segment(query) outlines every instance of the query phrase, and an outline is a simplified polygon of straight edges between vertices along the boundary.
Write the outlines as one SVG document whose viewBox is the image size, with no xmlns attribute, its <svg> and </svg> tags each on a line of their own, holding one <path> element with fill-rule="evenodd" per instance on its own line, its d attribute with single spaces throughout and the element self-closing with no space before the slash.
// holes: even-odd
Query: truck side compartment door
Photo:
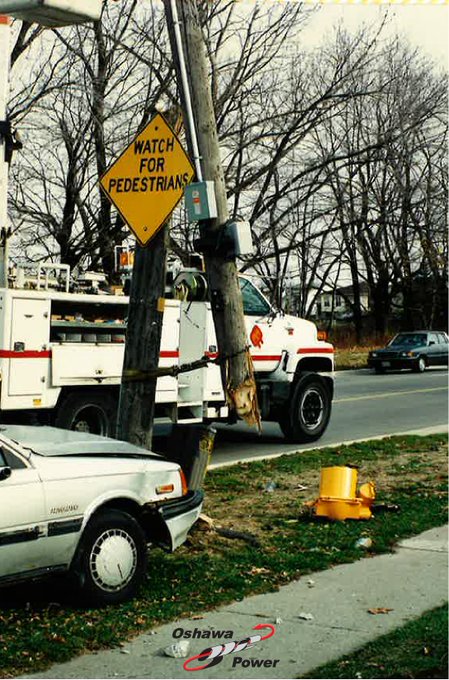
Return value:
<svg viewBox="0 0 449 680">
<path fill-rule="evenodd" d="M 42 395 L 48 373 L 48 364 L 50 354 L 48 350 L 49 336 L 49 300 L 33 300 L 21 298 L 13 298 L 9 365 L 9 376 L 8 389 L 11 396 L 38 396 Z"/>
</svg>

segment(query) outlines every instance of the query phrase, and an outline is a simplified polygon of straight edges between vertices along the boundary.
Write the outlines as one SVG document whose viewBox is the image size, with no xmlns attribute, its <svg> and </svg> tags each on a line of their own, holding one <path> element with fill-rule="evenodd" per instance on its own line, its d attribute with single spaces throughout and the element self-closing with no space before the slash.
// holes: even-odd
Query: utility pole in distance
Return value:
<svg viewBox="0 0 449 680">
<path fill-rule="evenodd" d="M 229 405 L 250 424 L 260 425 L 256 388 L 251 359 L 246 343 L 246 333 L 242 302 L 235 261 L 223 257 L 218 246 L 222 230 L 229 218 L 224 177 L 222 167 L 204 43 L 196 0 L 164 0 L 165 11 L 178 82 L 181 93 L 185 126 L 191 155 L 195 158 L 196 136 L 203 179 L 214 182 L 217 211 L 217 218 L 200 221 L 200 234 L 202 242 L 209 242 L 213 246 L 204 251 L 213 317 L 216 331 L 219 355 L 225 361 L 222 365 L 222 377 Z M 182 36 L 182 47 L 176 35 L 180 32 Z M 189 116 L 190 100 L 194 120 Z"/>
</svg>

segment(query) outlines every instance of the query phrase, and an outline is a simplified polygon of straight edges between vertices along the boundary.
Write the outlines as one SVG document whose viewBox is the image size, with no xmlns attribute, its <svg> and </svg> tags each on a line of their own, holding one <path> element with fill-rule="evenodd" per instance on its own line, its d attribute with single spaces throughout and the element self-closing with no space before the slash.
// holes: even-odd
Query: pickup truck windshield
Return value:
<svg viewBox="0 0 449 680">
<path fill-rule="evenodd" d="M 251 282 L 245 279 L 239 277 L 239 281 L 243 302 L 244 315 L 253 316 L 265 316 L 269 314 L 271 310 L 270 306 Z"/>
</svg>

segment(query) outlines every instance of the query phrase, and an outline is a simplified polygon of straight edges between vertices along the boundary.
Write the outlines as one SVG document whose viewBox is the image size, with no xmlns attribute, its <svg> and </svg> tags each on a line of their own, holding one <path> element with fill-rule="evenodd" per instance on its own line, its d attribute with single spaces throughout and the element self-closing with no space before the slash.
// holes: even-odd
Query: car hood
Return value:
<svg viewBox="0 0 449 680">
<path fill-rule="evenodd" d="M 388 354 L 415 351 L 424 349 L 425 345 L 417 345 L 413 346 L 407 345 L 397 345 L 389 347 L 383 348 L 379 350 L 374 350 L 378 354 Z"/>
<path fill-rule="evenodd" d="M 36 454 L 31 454 L 31 460 L 33 465 L 37 470 L 42 480 L 46 481 L 64 479 L 78 479 L 84 477 L 99 477 L 104 478 L 109 477 L 126 476 L 145 473 L 149 475 L 157 475 L 161 480 L 179 469 L 179 465 L 161 458 L 157 459 L 125 457 L 69 455 L 60 456 L 43 456 Z"/>
<path fill-rule="evenodd" d="M 121 440 L 117 440 L 88 433 L 80 432 L 45 426 L 0 425 L 0 432 L 23 448 L 44 456 L 72 456 L 133 457 L 152 459 L 158 459 L 163 458 L 155 453 Z"/>
</svg>

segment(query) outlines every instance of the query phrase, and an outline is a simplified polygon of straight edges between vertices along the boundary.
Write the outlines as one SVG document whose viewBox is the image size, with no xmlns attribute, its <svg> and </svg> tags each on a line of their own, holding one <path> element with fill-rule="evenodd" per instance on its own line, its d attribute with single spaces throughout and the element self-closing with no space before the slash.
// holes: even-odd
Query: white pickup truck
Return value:
<svg viewBox="0 0 449 680">
<path fill-rule="evenodd" d="M 123 360 L 128 298 L 116 295 L 72 293 L 40 287 L 34 290 L 16 288 L 0 289 L 0 421 L 14 422 L 25 417 L 61 427 L 109 436 L 114 434 Z M 333 346 L 318 339 L 316 326 L 311 322 L 275 311 L 249 278 L 242 276 L 240 280 L 248 338 L 255 370 L 262 419 L 278 422 L 285 436 L 293 442 L 314 441 L 322 435 L 329 421 L 333 391 Z M 158 378 L 156 396 L 156 416 L 169 416 L 173 422 L 184 423 L 225 420 L 228 412 L 218 365 L 210 365 L 175 377 L 167 376 Z M 206 356 L 213 358 L 218 351 L 210 305 L 207 301 L 166 299 L 160 355 L 160 367 L 178 366 Z"/>
</svg>

